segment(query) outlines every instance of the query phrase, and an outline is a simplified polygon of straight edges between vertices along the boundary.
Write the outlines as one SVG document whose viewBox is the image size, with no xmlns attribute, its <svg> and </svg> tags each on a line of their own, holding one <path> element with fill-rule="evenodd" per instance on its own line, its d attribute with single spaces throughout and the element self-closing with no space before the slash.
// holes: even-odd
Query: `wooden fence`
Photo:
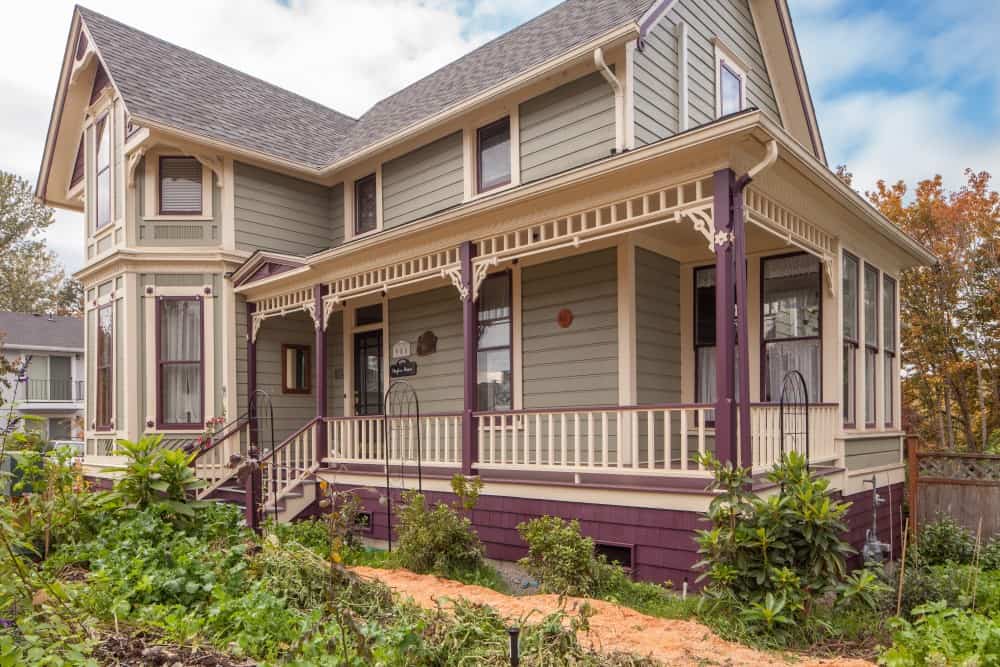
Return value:
<svg viewBox="0 0 1000 667">
<path fill-rule="evenodd" d="M 1000 532 L 1000 455 L 927 451 L 919 451 L 915 439 L 908 439 L 908 469 L 911 528 L 935 520 L 941 515 L 948 515 L 974 533 L 978 530 L 981 519 L 983 540 Z"/>
</svg>

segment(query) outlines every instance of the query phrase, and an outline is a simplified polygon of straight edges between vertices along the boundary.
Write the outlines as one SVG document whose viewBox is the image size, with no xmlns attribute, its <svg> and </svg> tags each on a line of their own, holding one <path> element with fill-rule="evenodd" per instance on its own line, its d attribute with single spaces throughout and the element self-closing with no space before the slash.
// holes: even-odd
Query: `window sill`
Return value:
<svg viewBox="0 0 1000 667">
<path fill-rule="evenodd" d="M 149 222 L 180 221 L 213 221 L 213 216 L 199 215 L 167 214 L 169 215 L 163 215 L 143 216 L 143 220 Z"/>
<path fill-rule="evenodd" d="M 513 189 L 519 186 L 519 182 L 512 181 L 506 184 L 501 185 L 479 192 L 473 193 L 465 202 L 471 202 L 505 192 Z"/>
<path fill-rule="evenodd" d="M 896 429 L 862 429 L 858 428 L 844 431 L 840 437 L 845 440 L 862 439 L 869 439 L 875 437 L 901 437 L 906 435 L 906 432 Z"/>
</svg>

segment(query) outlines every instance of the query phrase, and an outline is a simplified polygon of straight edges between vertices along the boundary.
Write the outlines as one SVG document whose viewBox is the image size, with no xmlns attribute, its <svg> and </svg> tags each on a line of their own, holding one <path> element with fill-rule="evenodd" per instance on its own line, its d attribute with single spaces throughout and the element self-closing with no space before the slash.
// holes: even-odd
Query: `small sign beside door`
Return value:
<svg viewBox="0 0 1000 667">
<path fill-rule="evenodd" d="M 411 355 L 411 345 L 409 341 L 405 340 L 399 340 L 392 346 L 392 358 L 396 359 L 408 357 Z"/>
<path fill-rule="evenodd" d="M 398 359 L 391 364 L 389 368 L 389 372 L 390 378 L 395 379 L 406 377 L 411 377 L 417 375 L 417 363 L 408 359 L 402 358 L 404 359 Z"/>
</svg>

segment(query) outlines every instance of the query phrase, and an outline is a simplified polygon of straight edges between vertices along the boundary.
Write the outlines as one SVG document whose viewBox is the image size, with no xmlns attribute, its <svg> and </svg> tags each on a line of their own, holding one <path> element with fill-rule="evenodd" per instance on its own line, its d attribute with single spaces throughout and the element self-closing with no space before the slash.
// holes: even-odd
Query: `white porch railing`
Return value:
<svg viewBox="0 0 1000 667">
<path fill-rule="evenodd" d="M 836 439 L 839 421 L 839 406 L 835 404 L 817 404 L 808 406 L 808 424 L 805 410 L 800 406 L 786 407 L 784 428 L 785 452 L 795 450 L 803 453 L 803 434 L 808 431 L 810 464 L 834 464 L 840 461 L 842 453 L 838 448 Z M 781 456 L 782 446 L 781 411 L 779 404 L 753 404 L 750 411 L 751 431 L 751 448 L 753 456 L 753 472 L 761 472 L 771 469 Z"/>
<path fill-rule="evenodd" d="M 299 487 L 317 471 L 321 464 L 318 456 L 317 425 L 320 419 L 313 419 L 278 445 L 261 459 L 262 484 L 265 498 L 264 507 L 270 507 L 279 502 Z"/>
<path fill-rule="evenodd" d="M 418 456 L 417 446 L 419 434 L 420 458 L 422 465 L 460 466 L 462 461 L 462 413 L 442 413 L 421 415 L 418 422 L 417 417 L 392 417 L 388 423 L 390 461 L 415 464 Z M 387 428 L 385 417 L 381 415 L 327 418 L 328 453 L 332 461 L 340 463 L 383 464 L 386 459 L 384 447 L 383 431 Z"/>
<path fill-rule="evenodd" d="M 691 404 L 618 407 L 566 408 L 480 413 L 476 414 L 479 451 L 478 469 L 515 469 L 544 471 L 597 472 L 705 476 L 706 472 L 697 460 L 699 455 L 714 449 L 714 439 L 707 425 L 712 406 Z"/>
<path fill-rule="evenodd" d="M 249 421 L 243 420 L 233 425 L 228 431 L 221 433 L 216 437 L 214 446 L 200 454 L 195 460 L 193 464 L 196 477 L 207 482 L 207 486 L 201 489 L 198 494 L 198 498 L 204 498 L 221 486 L 233 476 L 234 471 L 230 464 L 230 455 L 241 451 L 241 442 L 250 442 L 250 426 Z"/>
</svg>

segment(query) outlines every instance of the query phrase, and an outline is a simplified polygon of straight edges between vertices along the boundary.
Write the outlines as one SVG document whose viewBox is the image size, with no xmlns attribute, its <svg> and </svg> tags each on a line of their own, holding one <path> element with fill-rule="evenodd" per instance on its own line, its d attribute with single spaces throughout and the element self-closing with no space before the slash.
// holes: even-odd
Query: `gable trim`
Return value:
<svg viewBox="0 0 1000 667">
<path fill-rule="evenodd" d="M 814 106 L 812 100 L 801 59 L 801 56 L 785 0 L 774 0 L 787 51 L 792 62 L 793 73 L 803 112 L 805 116 L 808 130 L 814 153 L 825 163 L 826 159 L 825 151 L 819 136 Z"/>
<path fill-rule="evenodd" d="M 639 34 L 637 42 L 637 46 L 641 52 L 642 48 L 643 50 L 645 37 L 648 33 L 659 21 L 679 0 L 656 0 L 643 15 L 639 21 Z"/>
</svg>

